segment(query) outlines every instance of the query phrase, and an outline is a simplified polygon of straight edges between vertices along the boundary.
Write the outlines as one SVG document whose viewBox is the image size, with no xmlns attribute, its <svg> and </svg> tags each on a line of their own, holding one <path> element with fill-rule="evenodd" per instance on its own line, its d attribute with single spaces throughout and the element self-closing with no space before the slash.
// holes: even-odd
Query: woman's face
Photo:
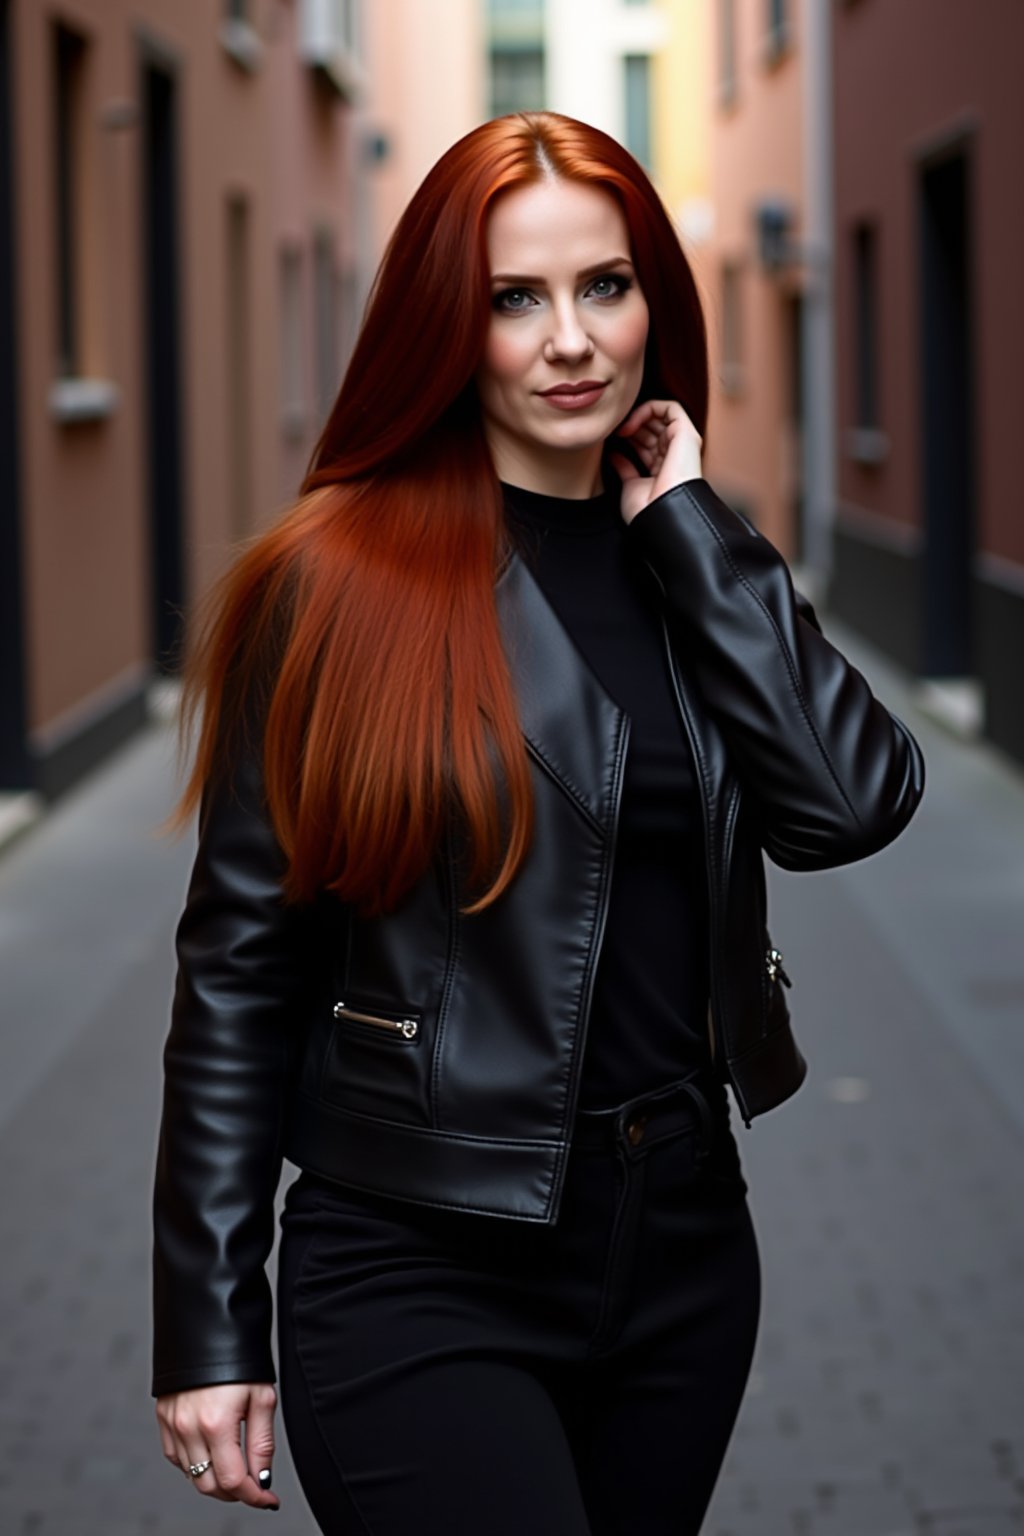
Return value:
<svg viewBox="0 0 1024 1536">
<path fill-rule="evenodd" d="M 577 182 L 556 178 L 501 195 L 491 211 L 487 230 L 492 306 L 484 354 L 476 379 L 486 434 L 499 478 L 518 483 L 567 469 L 574 459 L 594 477 L 604 441 L 630 412 L 641 386 L 649 312 L 630 257 L 630 242 L 623 212 L 611 193 Z"/>
</svg>

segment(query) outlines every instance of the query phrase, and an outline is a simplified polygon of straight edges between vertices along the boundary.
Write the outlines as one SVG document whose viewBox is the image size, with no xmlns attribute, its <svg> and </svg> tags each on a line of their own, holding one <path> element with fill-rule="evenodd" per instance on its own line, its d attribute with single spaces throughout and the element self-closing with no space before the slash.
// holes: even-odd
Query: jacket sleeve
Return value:
<svg viewBox="0 0 1024 1536">
<path fill-rule="evenodd" d="M 310 910 L 284 905 L 278 884 L 286 863 L 263 807 L 261 754 L 252 748 L 237 753 L 231 774 L 219 770 L 206 785 L 200 809 L 198 846 L 183 911 L 176 930 L 177 976 L 163 1058 L 164 1087 L 153 1196 L 153 1396 L 214 1383 L 276 1380 L 271 1348 L 272 1302 L 265 1266 L 274 1238 L 274 1200 L 282 1164 L 281 1145 L 292 1028 L 298 1026 Z"/>
<path fill-rule="evenodd" d="M 627 536 L 659 581 L 673 626 L 682 637 L 682 658 L 722 731 L 739 774 L 759 810 L 764 850 L 782 869 L 818 870 L 860 860 L 892 842 L 908 824 L 924 794 L 924 757 L 910 730 L 875 697 L 863 675 L 824 636 L 809 602 L 794 591 L 788 567 L 777 548 L 746 519 L 727 506 L 704 478 L 684 482 L 653 500 L 628 523 Z"/>
</svg>

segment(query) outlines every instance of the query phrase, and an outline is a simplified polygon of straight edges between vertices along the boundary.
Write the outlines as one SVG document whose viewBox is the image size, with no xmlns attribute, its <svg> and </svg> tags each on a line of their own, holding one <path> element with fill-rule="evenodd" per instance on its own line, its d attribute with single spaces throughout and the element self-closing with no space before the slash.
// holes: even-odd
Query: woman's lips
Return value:
<svg viewBox="0 0 1024 1536">
<path fill-rule="evenodd" d="M 560 385 L 542 393 L 540 397 L 550 404 L 561 410 L 580 410 L 592 405 L 600 398 L 607 386 L 605 382 L 593 381 L 585 381 L 576 385 Z"/>
</svg>

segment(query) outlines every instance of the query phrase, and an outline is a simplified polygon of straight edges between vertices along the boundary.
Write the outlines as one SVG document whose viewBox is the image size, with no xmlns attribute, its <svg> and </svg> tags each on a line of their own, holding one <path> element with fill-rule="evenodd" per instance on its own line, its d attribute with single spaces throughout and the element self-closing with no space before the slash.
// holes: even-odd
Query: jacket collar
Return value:
<svg viewBox="0 0 1024 1536">
<path fill-rule="evenodd" d="M 495 585 L 495 597 L 503 640 L 516 690 L 522 731 L 544 769 L 610 836 L 614 832 L 622 758 L 630 726 L 629 716 L 612 700 L 570 638 L 526 562 L 514 549 Z"/>
</svg>

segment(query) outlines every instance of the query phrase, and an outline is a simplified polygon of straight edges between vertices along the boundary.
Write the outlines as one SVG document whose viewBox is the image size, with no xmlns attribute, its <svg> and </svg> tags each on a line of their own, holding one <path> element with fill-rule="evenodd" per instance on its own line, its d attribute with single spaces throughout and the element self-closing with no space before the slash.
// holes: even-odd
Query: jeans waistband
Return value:
<svg viewBox="0 0 1024 1536">
<path fill-rule="evenodd" d="M 721 1085 L 700 1084 L 692 1079 L 681 1079 L 663 1087 L 632 1098 L 619 1105 L 597 1110 L 578 1109 L 572 1136 L 573 1146 L 591 1149 L 621 1147 L 638 1152 L 652 1141 L 682 1130 L 695 1128 L 698 1136 L 698 1160 L 703 1160 L 712 1151 L 717 1125 L 723 1111 L 714 1109 L 711 1100 L 725 1097 Z"/>
</svg>

